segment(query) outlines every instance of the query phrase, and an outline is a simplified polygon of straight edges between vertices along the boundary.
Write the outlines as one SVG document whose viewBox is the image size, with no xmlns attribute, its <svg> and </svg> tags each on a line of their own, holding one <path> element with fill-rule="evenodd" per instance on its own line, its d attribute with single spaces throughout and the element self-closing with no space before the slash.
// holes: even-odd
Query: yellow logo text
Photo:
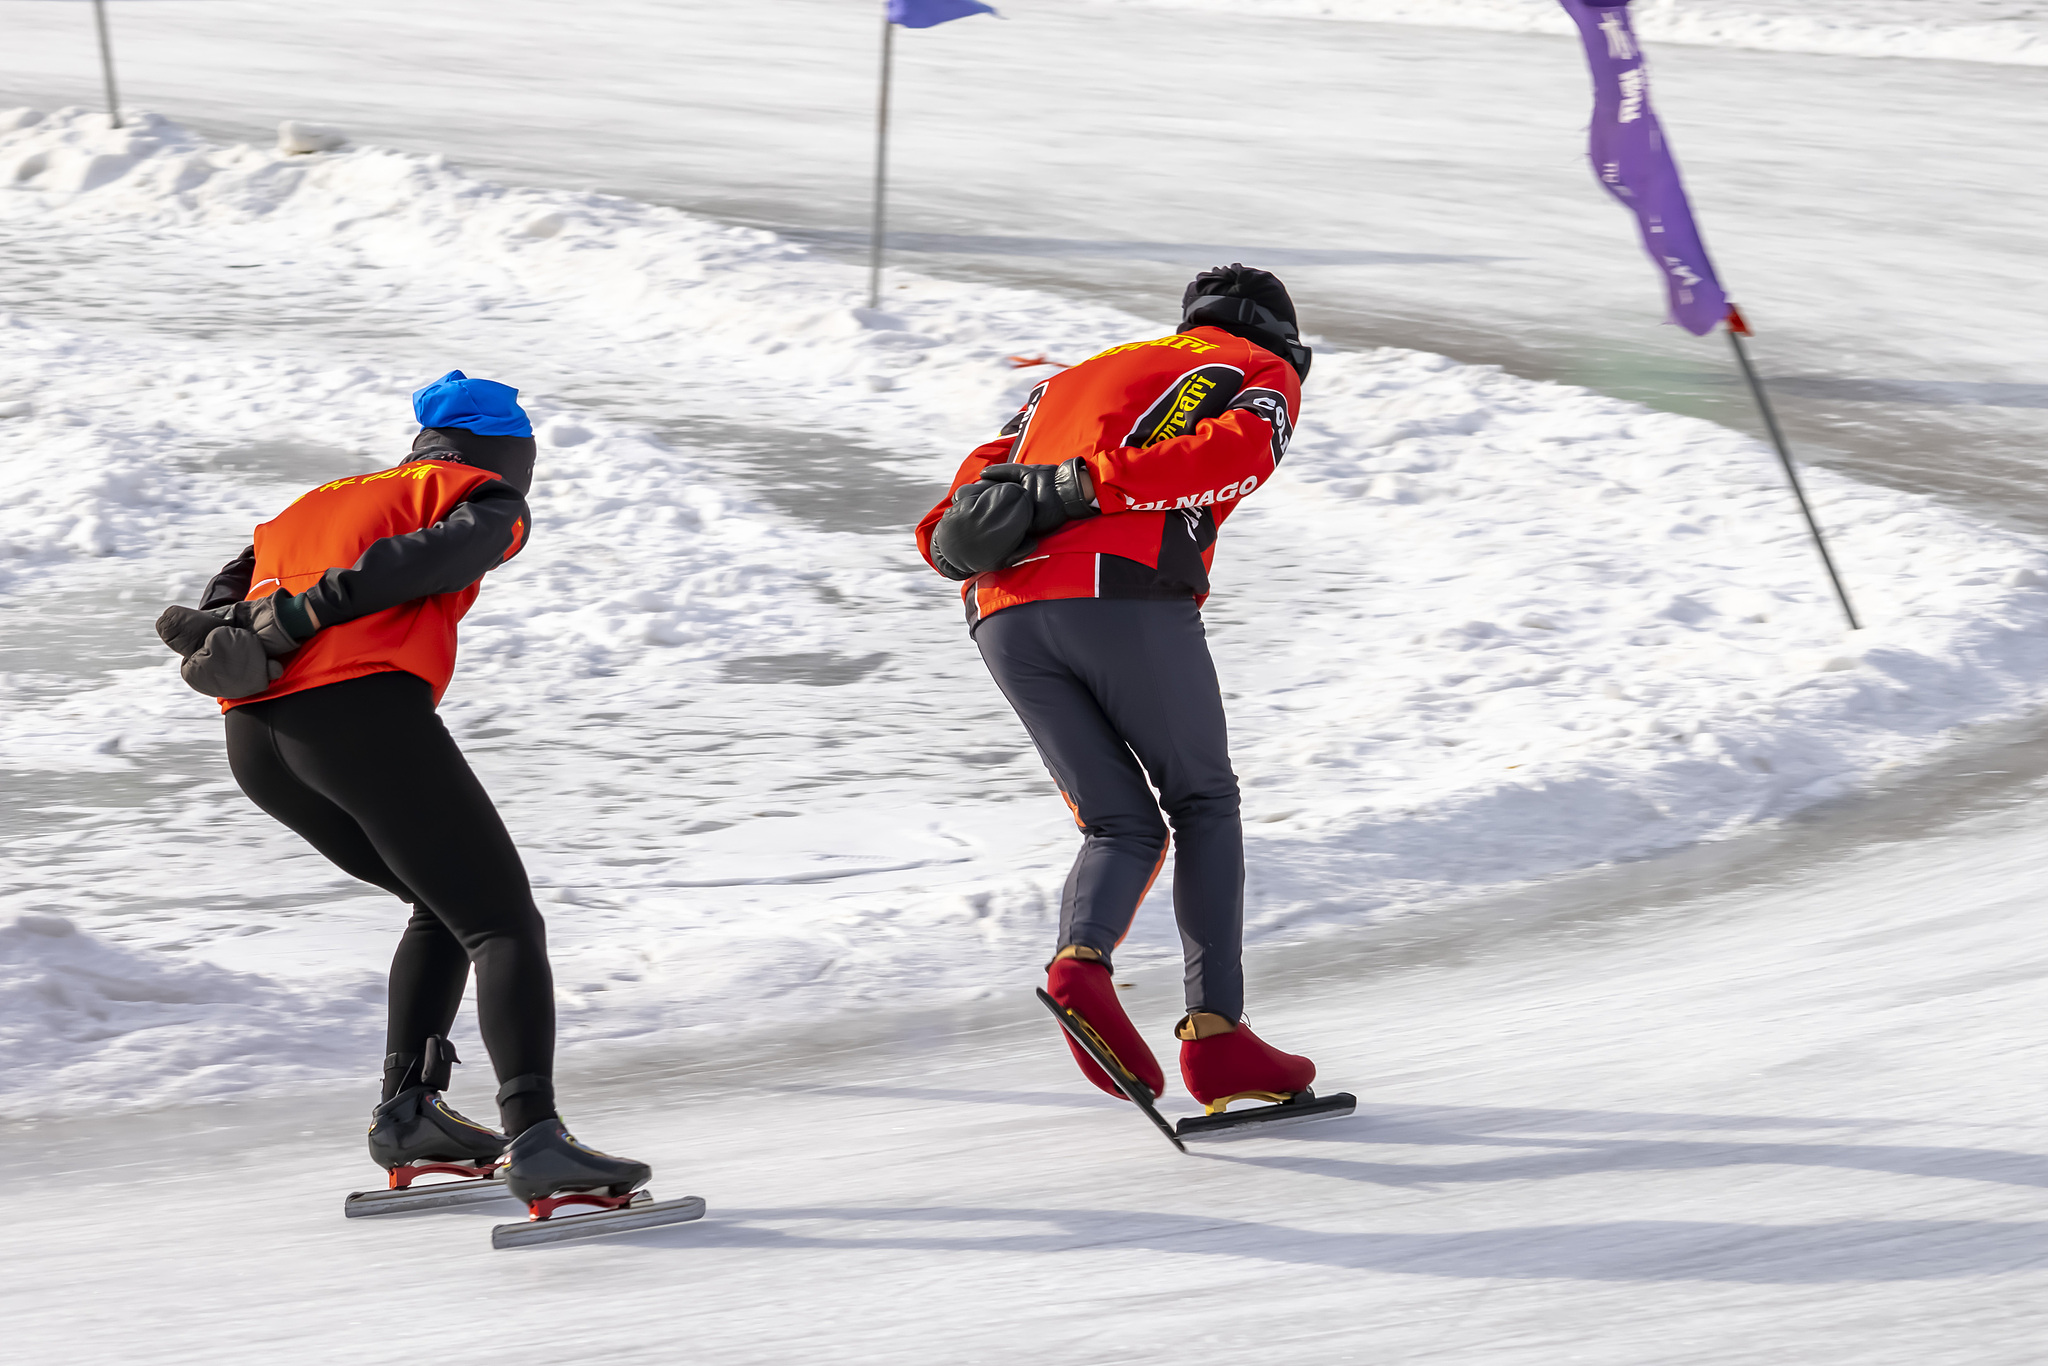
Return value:
<svg viewBox="0 0 2048 1366">
<path fill-rule="evenodd" d="M 1164 347 L 1201 353 L 1218 349 L 1218 344 L 1204 341 L 1185 334 L 1175 334 L 1160 338 L 1124 344 L 1107 349 L 1091 359 L 1099 359 L 1143 348 Z"/>
</svg>

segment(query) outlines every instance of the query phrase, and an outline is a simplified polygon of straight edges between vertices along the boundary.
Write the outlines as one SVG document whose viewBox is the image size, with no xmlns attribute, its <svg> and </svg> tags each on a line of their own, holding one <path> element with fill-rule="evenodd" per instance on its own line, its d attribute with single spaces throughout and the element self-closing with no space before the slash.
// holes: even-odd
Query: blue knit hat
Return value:
<svg viewBox="0 0 2048 1366">
<path fill-rule="evenodd" d="M 518 390 L 495 381 L 468 378 L 461 370 L 453 370 L 412 394 L 416 417 L 423 428 L 460 428 L 479 435 L 531 438 L 534 433 L 528 416 L 516 401 Z"/>
</svg>

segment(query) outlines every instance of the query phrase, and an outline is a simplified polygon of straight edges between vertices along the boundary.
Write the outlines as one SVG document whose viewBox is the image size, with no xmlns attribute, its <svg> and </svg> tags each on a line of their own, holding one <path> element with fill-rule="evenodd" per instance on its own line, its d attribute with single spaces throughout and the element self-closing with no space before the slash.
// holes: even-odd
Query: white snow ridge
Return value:
<svg viewBox="0 0 2048 1366">
<path fill-rule="evenodd" d="M 885 313 L 862 309 L 863 275 L 775 237 L 611 197 L 493 186 L 434 159 L 363 146 L 308 155 L 214 143 L 147 115 L 119 133 L 73 110 L 0 121 L 0 243 L 65 284 L 0 319 L 0 605 L 10 625 L 0 684 L 0 784 L 17 788 L 0 885 L 0 1112 L 151 1103 L 367 1066 L 379 972 L 400 908 L 342 878 L 234 791 L 218 752 L 219 721 L 149 638 L 149 622 L 307 484 L 398 458 L 411 435 L 407 391 L 453 365 L 520 385 L 542 434 L 532 546 L 485 583 L 444 714 L 504 808 L 548 911 L 567 1043 L 971 995 L 1022 982 L 1042 958 L 1073 835 L 1061 806 L 964 635 L 953 589 L 916 562 L 906 522 L 1034 379 L 1007 356 L 1076 359 L 1164 324 L 1023 290 L 905 277 Z M 1813 498 L 1870 630 L 1848 636 L 1770 453 L 1728 429 L 1425 354 L 1379 350 L 1319 355 L 1286 466 L 1227 526 L 1208 614 L 1246 793 L 1254 942 L 1330 932 L 1563 870 L 1731 834 L 1928 757 L 1962 729 L 2018 714 L 2048 690 L 2048 560 L 2041 545 L 1911 496 L 1812 471 Z M 1124 957 L 1136 965 L 1177 955 L 1168 918 L 1148 909 Z"/>
<path fill-rule="evenodd" d="M 8 1106 L 16 1114 L 33 1105 L 46 1109 L 99 1109 L 112 1104 L 200 1099 L 322 1077 L 359 1063 L 381 1035 L 381 1002 L 372 994 L 332 997 L 317 1011 L 262 977 L 112 946 L 83 933 L 65 917 L 29 914 L 0 925 L 0 1057 L 6 1060 Z"/>
</svg>

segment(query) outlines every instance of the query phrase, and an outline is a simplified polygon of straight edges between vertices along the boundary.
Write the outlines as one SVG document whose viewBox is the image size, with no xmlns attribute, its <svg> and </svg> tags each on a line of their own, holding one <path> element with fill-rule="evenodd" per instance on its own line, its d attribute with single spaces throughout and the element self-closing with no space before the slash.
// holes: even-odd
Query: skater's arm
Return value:
<svg viewBox="0 0 2048 1366">
<path fill-rule="evenodd" d="M 1097 452 L 1086 459 L 1099 505 L 1104 514 L 1227 504 L 1265 483 L 1284 457 L 1300 401 L 1299 380 L 1285 362 L 1259 351 L 1261 359 L 1222 414 L 1199 423 L 1193 432 L 1148 446 L 1128 446 Z"/>
<path fill-rule="evenodd" d="M 1006 463 L 1015 442 L 1014 436 L 1002 436 L 975 449 L 962 463 L 946 494 L 919 522 L 916 529 L 916 540 L 920 553 L 933 568 L 947 577 L 959 580 L 972 577 L 973 571 L 947 560 L 944 555 L 934 550 L 933 540 L 940 523 L 954 507 L 955 495 L 964 487 L 977 482 L 982 471 L 992 465 Z"/>
<path fill-rule="evenodd" d="M 198 606 L 200 611 L 238 603 L 246 597 L 252 581 L 255 564 L 255 548 L 251 544 L 212 577 L 204 588 Z"/>
<path fill-rule="evenodd" d="M 386 537 L 372 543 L 351 567 L 329 569 L 319 583 L 298 596 L 315 629 L 341 624 L 422 597 L 462 590 L 517 552 L 525 543 L 530 516 L 525 500 L 509 483 L 496 480 L 480 485 L 442 521 L 415 532 Z"/>
<path fill-rule="evenodd" d="M 957 498 L 963 488 L 977 483 L 982 472 L 990 466 L 1007 463 L 1024 437 L 1050 381 L 1038 383 L 993 440 L 975 449 L 962 463 L 946 494 L 920 521 L 915 531 L 919 552 L 934 569 L 952 580 L 965 580 L 1000 562 L 999 558 L 977 569 L 962 564 L 959 557 L 986 552 L 986 525 L 977 525 L 969 530 L 967 522 L 987 523 L 987 516 L 973 516 L 974 508 L 959 509 Z M 952 520 L 945 535 L 939 534 L 939 526 L 952 513 Z M 968 502 L 979 505 L 983 502 L 978 495 L 969 495 Z M 983 515 L 995 509 L 993 504 L 978 507 Z M 950 559 L 944 551 L 950 542 L 955 555 Z M 972 542 L 972 554 L 964 548 Z"/>
</svg>

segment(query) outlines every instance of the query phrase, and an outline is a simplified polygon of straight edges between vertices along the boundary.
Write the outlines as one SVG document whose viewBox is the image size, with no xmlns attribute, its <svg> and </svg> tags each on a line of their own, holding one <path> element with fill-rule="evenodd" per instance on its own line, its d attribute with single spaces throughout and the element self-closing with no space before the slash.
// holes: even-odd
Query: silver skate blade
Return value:
<svg viewBox="0 0 2048 1366">
<path fill-rule="evenodd" d="M 1348 1116 L 1355 1112 L 1356 1098 L 1348 1093 L 1338 1093 L 1327 1096 L 1312 1096 L 1237 1112 L 1190 1117 L 1179 1120 L 1174 1131 L 1183 1140 L 1218 1140 L 1258 1136 L 1280 1128 Z"/>
<path fill-rule="evenodd" d="M 492 1247 L 502 1249 L 576 1240 L 698 1220 L 704 1216 L 707 1203 L 700 1197 L 691 1196 L 673 1200 L 637 1204 L 623 1209 L 524 1222 L 498 1225 L 492 1229 Z"/>
<path fill-rule="evenodd" d="M 513 1198 L 502 1180 L 495 1178 L 482 1178 L 413 1186 L 405 1189 L 385 1189 L 353 1192 L 345 1198 L 344 1217 L 354 1218 L 424 1210 L 457 1207 Z"/>
</svg>

